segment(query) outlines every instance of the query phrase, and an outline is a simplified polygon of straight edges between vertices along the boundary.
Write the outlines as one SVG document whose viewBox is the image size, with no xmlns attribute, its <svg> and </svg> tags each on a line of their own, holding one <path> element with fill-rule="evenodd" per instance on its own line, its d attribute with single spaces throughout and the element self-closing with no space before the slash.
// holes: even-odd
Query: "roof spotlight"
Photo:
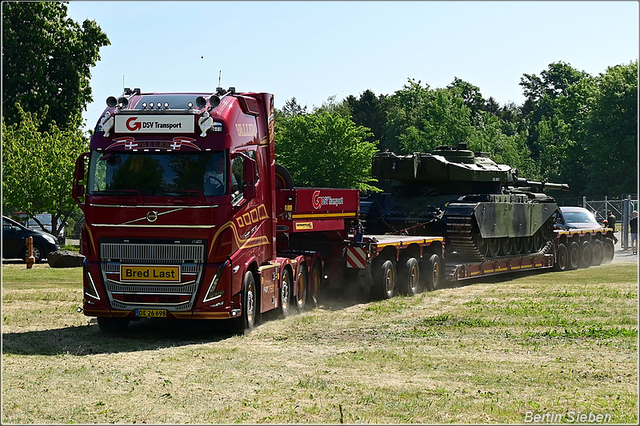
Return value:
<svg viewBox="0 0 640 426">
<path fill-rule="evenodd" d="M 164 103 L 164 108 L 167 109 L 169 109 L 169 103 L 167 102 Z"/>
<path fill-rule="evenodd" d="M 118 107 L 122 108 L 126 108 L 128 106 L 128 102 L 127 98 L 123 97 L 119 97 L 117 101 L 118 101 Z"/>
</svg>

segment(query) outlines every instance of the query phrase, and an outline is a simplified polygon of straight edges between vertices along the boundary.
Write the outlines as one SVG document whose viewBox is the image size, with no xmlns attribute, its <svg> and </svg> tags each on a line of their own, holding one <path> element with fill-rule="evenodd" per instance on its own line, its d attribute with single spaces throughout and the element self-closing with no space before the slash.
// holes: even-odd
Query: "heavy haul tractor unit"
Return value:
<svg viewBox="0 0 640 426">
<path fill-rule="evenodd" d="M 443 237 L 372 236 L 356 231 L 361 195 L 356 189 L 293 188 L 289 173 L 275 163 L 273 94 L 265 93 L 244 93 L 218 88 L 215 92 L 189 93 L 148 93 L 128 89 L 118 98 L 111 96 L 90 140 L 89 150 L 78 158 L 74 175 L 73 196 L 86 215 L 81 237 L 81 252 L 85 257 L 83 279 L 83 314 L 96 317 L 102 331 L 121 331 L 133 320 L 146 318 L 223 320 L 227 327 L 239 332 L 253 328 L 263 313 L 274 311 L 284 316 L 316 303 L 319 288 L 339 288 L 344 279 L 357 278 L 368 294 L 383 298 L 399 292 L 412 293 L 430 287 L 442 277 Z"/>
<path fill-rule="evenodd" d="M 416 153 L 409 155 L 397 155 L 387 152 L 376 154 L 373 159 L 373 176 L 379 179 L 381 187 L 385 192 L 361 199 L 366 232 L 414 235 L 436 235 L 445 237 L 448 261 L 465 262 L 482 262 L 554 252 L 554 214 L 559 210 L 554 198 L 542 193 L 543 189 L 568 190 L 568 185 L 528 181 L 519 177 L 516 170 L 506 165 L 494 163 L 485 153 L 471 152 L 463 142 L 456 147 L 439 147 L 431 153 Z"/>
</svg>

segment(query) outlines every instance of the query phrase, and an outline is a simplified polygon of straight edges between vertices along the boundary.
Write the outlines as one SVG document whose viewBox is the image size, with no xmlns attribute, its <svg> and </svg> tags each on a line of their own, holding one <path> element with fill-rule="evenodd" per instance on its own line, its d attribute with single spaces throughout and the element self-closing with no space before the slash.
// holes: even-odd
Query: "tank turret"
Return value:
<svg viewBox="0 0 640 426">
<path fill-rule="evenodd" d="M 448 249 L 466 260 L 482 260 L 528 254 L 550 250 L 553 226 L 553 215 L 558 208 L 554 198 L 543 193 L 543 189 L 569 190 L 567 185 L 530 181 L 519 177 L 517 169 L 493 161 L 488 154 L 469 150 L 462 142 L 456 147 L 441 146 L 431 153 L 415 153 L 408 155 L 399 155 L 389 152 L 378 153 L 373 157 L 372 172 L 384 192 L 363 198 L 362 211 L 368 233 L 400 233 L 414 235 L 440 235 L 446 238 Z"/>
</svg>

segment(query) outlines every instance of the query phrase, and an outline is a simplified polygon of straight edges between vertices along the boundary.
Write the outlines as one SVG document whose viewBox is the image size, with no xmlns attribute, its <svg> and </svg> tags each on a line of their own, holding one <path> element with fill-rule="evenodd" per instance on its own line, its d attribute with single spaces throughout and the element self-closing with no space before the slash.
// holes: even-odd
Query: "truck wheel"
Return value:
<svg viewBox="0 0 640 426">
<path fill-rule="evenodd" d="M 404 260 L 398 272 L 399 284 L 400 282 L 399 289 L 402 293 L 410 296 L 414 296 L 419 292 L 420 270 L 418 261 L 413 257 Z"/>
<path fill-rule="evenodd" d="M 580 257 L 579 268 L 590 268 L 592 261 L 592 246 L 589 241 L 585 241 L 581 244 L 580 251 Z"/>
<path fill-rule="evenodd" d="M 98 325 L 101 331 L 107 333 L 111 333 L 120 332 L 124 331 L 127 327 L 129 323 L 129 319 L 122 318 L 104 317 L 97 317 Z"/>
<path fill-rule="evenodd" d="M 599 240 L 594 240 L 590 243 L 592 243 L 592 265 L 594 266 L 598 266 L 602 264 L 604 254 L 603 249 L 603 245 L 601 241 Z"/>
<path fill-rule="evenodd" d="M 298 272 L 296 280 L 296 293 L 295 297 L 296 303 L 296 311 L 300 313 L 304 312 L 306 303 L 308 283 L 308 271 L 306 263 L 302 263 L 298 268 Z"/>
<path fill-rule="evenodd" d="M 614 255 L 614 251 L 615 251 L 613 242 L 611 238 L 606 238 L 603 242 L 603 263 L 610 263 L 613 259 Z"/>
<path fill-rule="evenodd" d="M 440 257 L 436 254 L 432 254 L 427 261 L 426 268 L 427 277 L 426 282 L 426 287 L 428 291 L 432 291 L 437 290 L 439 286 L 442 279 L 442 263 Z"/>
<path fill-rule="evenodd" d="M 378 294 L 382 299 L 389 299 L 393 297 L 395 288 L 396 274 L 395 266 L 391 260 L 386 260 L 376 268 L 373 280 L 374 286 Z"/>
<path fill-rule="evenodd" d="M 558 246 L 556 256 L 556 262 L 553 268 L 557 271 L 564 271 L 567 269 L 568 261 L 568 253 L 566 245 L 561 242 Z"/>
<path fill-rule="evenodd" d="M 567 270 L 574 270 L 578 268 L 580 260 L 580 245 L 576 242 L 570 242 L 568 248 L 568 257 Z"/>
<path fill-rule="evenodd" d="M 256 290 L 255 277 L 251 271 L 247 271 L 244 278 L 244 287 L 242 293 L 242 316 L 233 320 L 233 330 L 234 334 L 242 335 L 249 332 L 254 329 L 257 324 L 257 315 L 258 311 L 257 306 L 257 298 L 259 295 Z"/>
<path fill-rule="evenodd" d="M 322 281 L 322 266 L 320 260 L 316 259 L 313 263 L 309 276 L 309 280 L 307 294 L 307 304 L 311 305 L 312 309 L 317 308 L 318 304 L 318 295 Z"/>
<path fill-rule="evenodd" d="M 280 303 L 280 313 L 282 318 L 286 318 L 289 314 L 290 300 L 291 300 L 292 282 L 291 273 L 289 269 L 285 268 L 283 272 L 279 295 Z"/>
</svg>

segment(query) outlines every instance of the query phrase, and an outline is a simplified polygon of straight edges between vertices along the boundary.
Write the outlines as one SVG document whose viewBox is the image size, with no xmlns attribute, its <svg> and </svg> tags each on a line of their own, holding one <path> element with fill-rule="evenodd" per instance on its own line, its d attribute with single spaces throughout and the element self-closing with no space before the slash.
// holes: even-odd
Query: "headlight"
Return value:
<svg viewBox="0 0 640 426">
<path fill-rule="evenodd" d="M 51 235 L 47 234 L 42 234 L 42 237 L 51 244 L 57 245 L 58 243 L 56 239 L 56 238 Z"/>
</svg>

